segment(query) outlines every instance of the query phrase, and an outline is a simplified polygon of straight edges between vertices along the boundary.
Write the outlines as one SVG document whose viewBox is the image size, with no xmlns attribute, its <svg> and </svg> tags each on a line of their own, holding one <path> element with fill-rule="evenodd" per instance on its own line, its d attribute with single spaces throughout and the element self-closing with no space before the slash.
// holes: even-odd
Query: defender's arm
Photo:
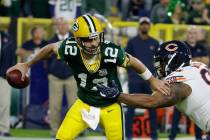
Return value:
<svg viewBox="0 0 210 140">
<path fill-rule="evenodd" d="M 170 85 L 170 96 L 165 96 L 160 93 L 161 92 L 155 91 L 152 95 L 140 94 L 120 94 L 118 98 L 117 99 L 118 101 L 126 104 L 132 106 L 140 108 L 150 108 L 167 107 L 175 104 L 179 101 L 185 98 L 191 94 L 191 88 L 187 84 L 181 83 L 174 83 Z"/>
</svg>

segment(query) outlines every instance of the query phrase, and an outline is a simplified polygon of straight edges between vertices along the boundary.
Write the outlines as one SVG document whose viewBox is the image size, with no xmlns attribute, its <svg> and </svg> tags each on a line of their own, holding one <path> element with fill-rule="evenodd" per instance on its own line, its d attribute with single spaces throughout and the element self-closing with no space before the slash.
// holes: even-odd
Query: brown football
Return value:
<svg viewBox="0 0 210 140">
<path fill-rule="evenodd" d="M 25 78 L 22 82 L 21 77 L 22 75 L 20 71 L 18 70 L 12 70 L 14 71 L 9 71 L 11 72 L 7 73 L 6 78 L 8 82 L 12 87 L 20 89 L 27 87 L 29 84 L 29 82 L 30 80 L 28 76 L 25 76 Z"/>
</svg>

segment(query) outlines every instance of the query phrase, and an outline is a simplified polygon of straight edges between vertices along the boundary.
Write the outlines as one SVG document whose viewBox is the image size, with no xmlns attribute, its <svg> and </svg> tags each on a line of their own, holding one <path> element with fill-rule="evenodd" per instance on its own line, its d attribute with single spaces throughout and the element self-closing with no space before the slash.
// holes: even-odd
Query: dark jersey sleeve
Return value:
<svg viewBox="0 0 210 140">
<path fill-rule="evenodd" d="M 61 41 L 60 46 L 58 50 L 58 54 L 60 58 L 65 60 L 65 48 L 66 40 L 62 41 L 62 43 Z"/>
<path fill-rule="evenodd" d="M 69 38 L 65 39 L 66 40 L 60 42 L 60 46 L 58 50 L 58 54 L 60 58 L 64 60 L 68 63 L 70 63 L 70 61 L 75 59 L 75 55 L 76 57 L 79 53 L 79 50 L 77 46 L 77 44 L 74 38 Z"/>
<path fill-rule="evenodd" d="M 208 53 L 206 48 L 201 44 L 199 44 L 200 51 L 201 52 L 197 54 L 202 57 L 208 56 Z"/>
<path fill-rule="evenodd" d="M 127 57 L 125 52 L 124 49 L 119 46 L 118 47 L 119 49 L 117 59 L 117 64 L 118 66 L 122 66 L 124 63 L 126 59 L 126 57 Z"/>
<path fill-rule="evenodd" d="M 117 66 L 121 66 L 123 65 L 125 61 L 127 56 L 124 50 L 124 49 L 117 45 L 113 43 L 109 42 L 105 42 L 105 54 L 107 61 L 109 61 L 116 64 Z"/>
</svg>

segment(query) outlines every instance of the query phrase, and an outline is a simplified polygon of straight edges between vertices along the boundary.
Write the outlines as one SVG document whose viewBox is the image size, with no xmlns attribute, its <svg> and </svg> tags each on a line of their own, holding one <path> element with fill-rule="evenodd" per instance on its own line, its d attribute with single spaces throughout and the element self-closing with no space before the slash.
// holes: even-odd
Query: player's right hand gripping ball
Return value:
<svg viewBox="0 0 210 140">
<path fill-rule="evenodd" d="M 26 75 L 24 80 L 21 80 L 21 76 L 22 76 L 21 72 L 19 70 L 15 69 L 16 70 L 13 70 L 6 74 L 6 77 L 7 81 L 12 87 L 20 89 L 27 87 L 29 84 L 30 79 L 29 79 L 28 75 L 27 77 Z"/>
<path fill-rule="evenodd" d="M 100 93 L 100 95 L 104 98 L 113 99 L 117 99 L 120 94 L 120 90 L 119 92 L 117 84 L 113 81 L 112 82 L 112 86 L 111 84 L 112 87 L 101 85 L 103 84 L 97 84 L 97 88 Z"/>
</svg>

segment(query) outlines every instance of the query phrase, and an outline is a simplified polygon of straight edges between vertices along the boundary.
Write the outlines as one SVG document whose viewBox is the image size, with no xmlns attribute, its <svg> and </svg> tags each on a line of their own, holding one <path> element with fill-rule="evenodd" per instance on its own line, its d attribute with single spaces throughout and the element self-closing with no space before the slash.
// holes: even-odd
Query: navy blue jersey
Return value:
<svg viewBox="0 0 210 140">
<path fill-rule="evenodd" d="M 191 46 L 189 43 L 185 42 L 189 47 L 191 51 L 192 57 L 192 58 L 195 57 L 199 57 L 208 56 L 208 54 L 207 50 L 202 44 L 196 43 L 196 45 L 195 46 Z"/>
<path fill-rule="evenodd" d="M 0 75 L 1 77 L 5 77 L 6 73 L 6 70 L 10 67 L 15 64 L 16 60 L 15 49 L 16 51 L 15 45 L 13 44 L 15 44 L 8 35 L 4 32 L 1 32 L 0 30 L 0 42 L 1 40 L 0 45 Z"/>
<path fill-rule="evenodd" d="M 136 36 L 128 41 L 127 47 L 125 49 L 126 52 L 137 58 L 143 63 L 144 63 L 147 67 L 153 74 L 155 73 L 155 69 L 153 65 L 154 59 L 153 61 L 154 52 L 155 54 L 155 49 L 159 46 L 159 42 L 153 38 L 151 38 L 151 37 L 146 40 L 141 39 L 138 34 L 137 36 Z M 141 81 L 143 82 L 144 80 L 139 76 L 137 74 L 134 70 L 130 69 L 128 69 L 128 75 L 129 79 L 133 82 Z"/>
</svg>

